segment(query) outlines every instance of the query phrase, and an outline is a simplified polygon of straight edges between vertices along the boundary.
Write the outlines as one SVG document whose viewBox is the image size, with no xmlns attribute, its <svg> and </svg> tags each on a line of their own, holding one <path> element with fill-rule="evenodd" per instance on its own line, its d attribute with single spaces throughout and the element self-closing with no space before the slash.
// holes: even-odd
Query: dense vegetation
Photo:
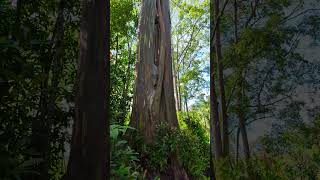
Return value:
<svg viewBox="0 0 320 180">
<path fill-rule="evenodd" d="M 5 180 L 18 179 L 46 180 L 71 179 L 76 176 L 100 179 L 260 179 L 320 179 L 320 16 L 320 2 L 316 0 L 307 1 L 299 0 L 151 0 L 96 0 L 104 5 L 90 6 L 91 1 L 83 0 L 84 5 L 75 0 L 0 0 L 0 178 Z M 107 11 L 110 27 L 104 18 L 96 18 Z M 96 169 L 88 168 L 90 163 L 97 163 Z M 108 59 L 103 64 L 99 59 Z"/>
</svg>

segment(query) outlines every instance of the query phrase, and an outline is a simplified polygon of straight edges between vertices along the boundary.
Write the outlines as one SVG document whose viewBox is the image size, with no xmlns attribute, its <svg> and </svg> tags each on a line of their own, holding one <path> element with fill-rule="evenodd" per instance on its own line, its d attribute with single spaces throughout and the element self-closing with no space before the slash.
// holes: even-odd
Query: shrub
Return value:
<svg viewBox="0 0 320 180">
<path fill-rule="evenodd" d="M 175 128 L 169 127 L 166 123 L 162 123 L 157 126 L 155 143 L 152 145 L 146 145 L 143 154 L 145 154 L 147 164 L 150 169 L 164 171 L 167 166 L 167 160 L 169 155 L 173 153 L 177 154 L 179 160 L 182 165 L 190 176 L 197 178 L 202 177 L 207 169 L 208 165 L 208 152 L 209 148 L 208 144 L 203 143 L 203 141 L 191 131 L 187 129 L 183 129 L 179 130 Z"/>
<path fill-rule="evenodd" d="M 138 153 L 133 150 L 128 144 L 129 143 L 125 140 L 124 140 L 123 136 L 127 129 L 134 129 L 128 126 L 112 125 L 110 127 L 111 150 L 111 174 L 113 179 L 136 179 L 139 175 L 140 166 L 139 165 Z"/>
</svg>

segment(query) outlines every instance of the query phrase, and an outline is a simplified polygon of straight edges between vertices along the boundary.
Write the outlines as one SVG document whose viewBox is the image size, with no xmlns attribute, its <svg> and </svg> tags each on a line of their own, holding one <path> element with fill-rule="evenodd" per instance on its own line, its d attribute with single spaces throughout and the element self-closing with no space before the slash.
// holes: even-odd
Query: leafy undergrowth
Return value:
<svg viewBox="0 0 320 180">
<path fill-rule="evenodd" d="M 138 153 L 133 150 L 129 145 L 127 140 L 124 140 L 123 136 L 125 132 L 129 129 L 134 129 L 128 126 L 112 125 L 110 127 L 111 150 L 111 170 L 112 178 L 117 179 L 134 179 L 138 178 L 141 171 L 139 163 L 138 154 Z"/>
<path fill-rule="evenodd" d="M 139 147 L 134 151 L 122 135 L 128 130 L 134 129 L 127 126 L 111 125 L 112 151 L 112 175 L 114 179 L 142 179 L 144 173 L 142 167 L 159 171 L 165 171 L 168 164 L 167 157 L 172 153 L 176 153 L 180 162 L 192 179 L 208 179 L 209 161 L 209 138 L 207 132 L 204 126 L 191 119 L 192 115 L 187 119 L 180 119 L 180 130 L 170 127 L 164 123 L 160 124 L 157 128 L 155 144 L 151 145 L 147 145 L 139 143 L 139 137 L 135 144 Z M 285 130 L 276 137 L 270 136 L 265 136 L 261 141 L 263 149 L 253 154 L 250 160 L 247 161 L 241 158 L 236 161 L 234 157 L 230 156 L 215 163 L 215 170 L 217 179 L 229 180 L 244 180 L 248 179 L 271 180 L 311 179 L 320 179 L 320 119 L 318 118 L 311 123 L 300 126 L 290 130 Z"/>
<path fill-rule="evenodd" d="M 191 121 L 186 122 L 184 127 L 180 129 L 172 128 L 164 123 L 159 124 L 156 129 L 155 143 L 151 145 L 147 145 L 141 142 L 141 138 L 136 136 L 135 141 L 136 150 L 133 150 L 124 136 L 127 130 L 136 131 L 129 126 L 111 125 L 111 129 L 110 134 L 112 145 L 111 147 L 112 151 L 111 155 L 112 175 L 114 179 L 135 179 L 143 177 L 142 165 L 148 169 L 162 172 L 166 170 L 168 164 L 167 160 L 169 155 L 173 153 L 177 154 L 179 162 L 180 162 L 187 172 L 189 176 L 198 179 L 203 179 L 209 164 L 208 158 L 209 146 L 209 141 L 205 131 L 200 124 L 195 121 Z"/>
</svg>

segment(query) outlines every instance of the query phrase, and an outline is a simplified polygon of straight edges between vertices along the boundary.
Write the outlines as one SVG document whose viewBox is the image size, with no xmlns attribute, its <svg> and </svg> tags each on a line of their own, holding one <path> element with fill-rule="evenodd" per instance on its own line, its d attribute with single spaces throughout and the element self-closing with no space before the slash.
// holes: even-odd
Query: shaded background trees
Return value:
<svg viewBox="0 0 320 180">
<path fill-rule="evenodd" d="M 18 174 L 24 177 L 35 178 L 39 177 L 39 172 L 41 179 L 58 178 L 63 174 L 64 144 L 68 137 L 66 135 L 69 119 L 73 116 L 72 109 L 73 96 L 72 87 L 75 69 L 73 65 L 77 56 L 77 19 L 72 18 L 77 16 L 78 10 L 76 1 L 68 1 L 63 4 L 63 1 L 39 1 L 35 2 L 27 1 L 1 1 L 1 78 L 5 81 L 10 82 L 1 97 L 1 137 L 2 135 L 1 151 L 5 154 L 2 160 L 4 167 L 10 166 L 5 177 L 11 177 Z"/>
</svg>

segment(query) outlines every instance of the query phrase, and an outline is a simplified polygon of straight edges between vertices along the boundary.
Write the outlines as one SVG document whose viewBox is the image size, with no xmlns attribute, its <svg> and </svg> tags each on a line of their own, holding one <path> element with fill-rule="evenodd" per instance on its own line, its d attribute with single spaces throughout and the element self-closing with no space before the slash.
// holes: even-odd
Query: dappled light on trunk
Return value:
<svg viewBox="0 0 320 180">
<path fill-rule="evenodd" d="M 169 0 L 145 0 L 142 2 L 141 13 L 139 22 L 138 43 L 138 57 L 136 67 L 135 93 L 133 102 L 132 115 L 130 125 L 138 129 L 146 143 L 153 144 L 157 125 L 161 123 L 166 123 L 172 127 L 179 128 L 178 123 L 175 106 L 172 65 L 171 48 L 171 30 L 169 6 Z M 187 178 L 185 171 L 180 165 L 175 154 L 171 154 L 168 158 L 170 162 L 167 172 L 161 173 L 165 176 L 179 178 Z"/>
</svg>

